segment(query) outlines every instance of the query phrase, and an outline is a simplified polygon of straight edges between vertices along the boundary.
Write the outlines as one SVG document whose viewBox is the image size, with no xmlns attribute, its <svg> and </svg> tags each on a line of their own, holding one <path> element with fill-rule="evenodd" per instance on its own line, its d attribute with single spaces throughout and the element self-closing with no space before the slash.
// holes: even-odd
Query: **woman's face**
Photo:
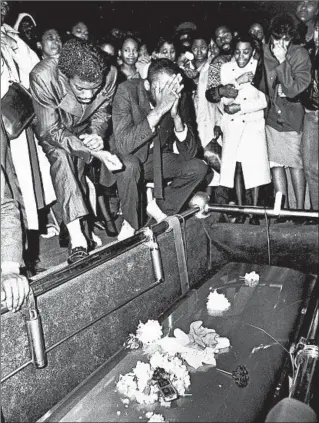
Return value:
<svg viewBox="0 0 319 423">
<path fill-rule="evenodd" d="M 144 44 L 140 47 L 139 52 L 139 57 L 147 57 L 149 56 L 146 44 Z"/>
<path fill-rule="evenodd" d="M 85 40 L 87 41 L 89 37 L 89 33 L 88 28 L 83 22 L 78 22 L 74 27 L 73 25 L 72 31 L 71 31 L 74 36 L 80 39 Z"/>
<path fill-rule="evenodd" d="M 219 56 L 220 52 L 220 50 L 216 43 L 212 38 L 211 40 L 208 47 L 209 52 L 212 58 Z"/>
<path fill-rule="evenodd" d="M 176 51 L 174 45 L 166 42 L 160 47 L 159 52 L 159 54 L 160 58 L 166 58 L 172 61 L 173 62 L 175 62 L 176 58 Z"/>
<path fill-rule="evenodd" d="M 208 47 L 207 42 L 203 39 L 196 39 L 192 41 L 192 46 L 191 50 L 194 56 L 195 61 L 198 63 L 202 63 L 207 59 L 208 53 Z"/>
<path fill-rule="evenodd" d="M 58 33 L 55 29 L 50 29 L 46 31 L 45 31 L 42 37 L 41 44 L 43 56 L 44 58 L 49 57 L 58 57 L 61 51 L 62 47 L 62 42 L 60 37 Z"/>
<path fill-rule="evenodd" d="M 24 17 L 19 26 L 19 31 L 22 39 L 29 42 L 35 40 L 36 38 L 35 30 L 35 26 L 33 22 L 29 17 Z"/>
<path fill-rule="evenodd" d="M 263 41 L 264 39 L 264 33 L 263 28 L 260 24 L 256 23 L 250 27 L 249 32 L 251 35 L 260 41 Z"/>
<path fill-rule="evenodd" d="M 237 64 L 240 68 L 244 68 L 249 62 L 253 54 L 253 48 L 249 42 L 237 42 L 234 54 L 235 61 L 236 59 Z"/>
<path fill-rule="evenodd" d="M 132 66 L 133 64 L 134 66 L 138 59 L 138 45 L 136 41 L 130 38 L 129 38 L 124 41 L 124 42 L 121 49 L 121 58 L 125 64 Z"/>
</svg>

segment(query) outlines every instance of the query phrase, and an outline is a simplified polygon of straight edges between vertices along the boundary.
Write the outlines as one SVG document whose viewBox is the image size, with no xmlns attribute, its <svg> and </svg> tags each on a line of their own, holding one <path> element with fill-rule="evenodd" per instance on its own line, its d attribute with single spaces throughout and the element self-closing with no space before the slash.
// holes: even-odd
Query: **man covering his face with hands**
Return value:
<svg viewBox="0 0 319 423">
<path fill-rule="evenodd" d="M 124 220 L 119 239 L 124 239 L 132 235 L 138 227 L 138 190 L 137 186 L 142 170 L 146 181 L 154 181 L 154 194 L 155 200 L 149 204 L 147 210 L 148 214 L 158 221 L 178 212 L 196 187 L 205 177 L 207 170 L 206 165 L 200 160 L 195 158 L 198 146 L 194 122 L 190 110 L 189 99 L 183 91 L 182 77 L 179 73 L 179 68 L 168 59 L 159 59 L 150 65 L 147 80 L 130 80 L 120 85 L 114 98 L 113 109 L 113 126 L 114 130 L 113 145 L 124 164 L 124 170 L 117 173 L 116 177 Z M 163 188 L 163 180 L 172 180 L 171 184 Z M 173 147 L 175 143 L 179 154 L 173 153 Z"/>
</svg>

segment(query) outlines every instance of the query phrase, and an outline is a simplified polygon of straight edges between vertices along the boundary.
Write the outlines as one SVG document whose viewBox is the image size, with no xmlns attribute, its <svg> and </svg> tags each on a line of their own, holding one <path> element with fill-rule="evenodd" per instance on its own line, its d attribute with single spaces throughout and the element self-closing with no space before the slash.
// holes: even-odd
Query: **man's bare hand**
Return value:
<svg viewBox="0 0 319 423">
<path fill-rule="evenodd" d="M 174 102 L 170 112 L 171 114 L 171 116 L 174 120 L 178 114 L 178 107 L 180 98 L 180 94 L 179 97 L 175 99 L 175 102 Z"/>
<path fill-rule="evenodd" d="M 219 87 L 219 93 L 221 97 L 232 98 L 236 98 L 238 94 L 238 90 L 236 89 L 235 88 L 233 84 L 227 84 L 227 85 Z"/>
<path fill-rule="evenodd" d="M 19 310 L 29 292 L 29 283 L 26 277 L 14 273 L 5 275 L 1 274 L 1 302 L 5 301 L 8 309 L 15 312 Z"/>
<path fill-rule="evenodd" d="M 225 104 L 224 109 L 225 113 L 233 115 L 232 114 L 238 113 L 241 109 L 241 106 L 239 104 L 233 103 L 232 104 L 226 105 Z"/>
<path fill-rule="evenodd" d="M 246 72 L 236 79 L 236 82 L 240 85 L 246 83 L 250 82 L 249 83 L 253 81 L 254 76 L 253 72 Z"/>
<path fill-rule="evenodd" d="M 98 151 L 103 150 L 104 146 L 104 144 L 103 140 L 99 135 L 95 134 L 83 134 L 78 137 L 84 142 L 82 143 L 92 151 Z"/>
<path fill-rule="evenodd" d="M 163 115 L 170 110 L 175 102 L 175 100 L 179 98 L 179 95 L 182 90 L 184 86 L 181 82 L 183 77 L 179 74 L 172 76 L 167 82 L 161 91 L 158 86 L 155 89 L 156 106 Z"/>
<path fill-rule="evenodd" d="M 95 157 L 101 161 L 110 171 L 114 171 L 119 170 L 123 168 L 123 165 L 119 158 L 115 155 L 114 155 L 107 151 L 102 151 L 94 152 L 92 151 L 91 153 L 93 157 Z"/>
</svg>

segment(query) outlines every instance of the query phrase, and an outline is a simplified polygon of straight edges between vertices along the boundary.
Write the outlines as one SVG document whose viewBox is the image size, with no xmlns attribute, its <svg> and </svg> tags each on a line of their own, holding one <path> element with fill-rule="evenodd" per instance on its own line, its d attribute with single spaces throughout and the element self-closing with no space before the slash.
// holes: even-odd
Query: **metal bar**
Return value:
<svg viewBox="0 0 319 423">
<path fill-rule="evenodd" d="M 142 229 L 131 237 L 125 240 L 106 246 L 98 251 L 92 253 L 86 258 L 71 265 L 66 265 L 65 267 L 54 272 L 49 272 L 44 275 L 41 274 L 30 279 L 30 283 L 36 296 L 55 288 L 72 279 L 96 267 L 145 242 L 147 238 Z M 205 212 L 242 213 L 247 214 L 266 215 L 270 217 L 303 217 L 311 219 L 319 219 L 319 212 L 313 212 L 294 210 L 282 210 L 259 207 L 251 207 L 207 204 L 205 207 Z M 155 236 L 165 233 L 169 228 L 168 222 L 164 221 L 151 227 Z M 199 206 L 187 210 L 177 216 L 181 222 L 193 216 L 201 210 Z M 1 308 L 1 315 L 9 311 L 3 305 Z"/>
<path fill-rule="evenodd" d="M 257 207 L 249 206 L 251 207 L 241 206 L 235 206 L 225 205 L 227 206 L 219 205 L 211 205 L 207 204 L 205 208 L 205 212 L 212 212 L 235 213 L 248 214 L 261 215 L 265 215 L 265 214 L 269 217 L 300 217 L 312 219 L 319 219 L 319 212 L 311 212 L 304 210 L 289 210 L 283 209 L 276 211 L 270 208 Z"/>
</svg>

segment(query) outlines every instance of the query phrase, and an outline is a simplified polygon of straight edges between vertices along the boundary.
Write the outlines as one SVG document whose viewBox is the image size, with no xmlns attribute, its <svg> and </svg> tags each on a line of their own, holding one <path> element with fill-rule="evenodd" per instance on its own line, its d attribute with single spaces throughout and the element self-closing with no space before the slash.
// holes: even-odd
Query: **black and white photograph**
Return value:
<svg viewBox="0 0 319 423">
<path fill-rule="evenodd" d="M 1 423 L 108 422 L 317 422 L 319 418 L 319 183 L 319 0 L 292 1 L 76 0 L 1 1 Z"/>
</svg>

